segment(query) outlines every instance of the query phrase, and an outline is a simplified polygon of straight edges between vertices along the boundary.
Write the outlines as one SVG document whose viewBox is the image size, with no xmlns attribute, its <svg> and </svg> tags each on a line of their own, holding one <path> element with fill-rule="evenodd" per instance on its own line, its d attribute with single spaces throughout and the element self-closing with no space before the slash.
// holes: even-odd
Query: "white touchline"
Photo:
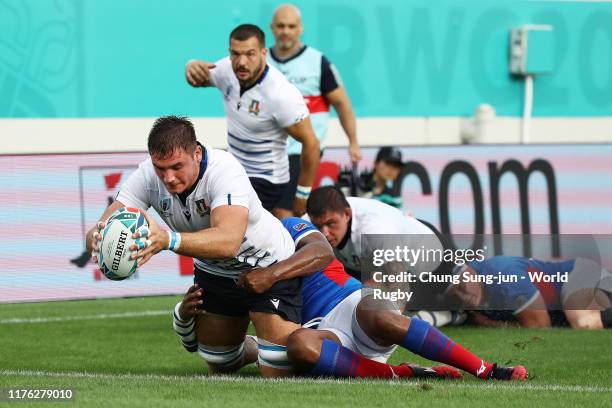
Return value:
<svg viewBox="0 0 612 408">
<path fill-rule="evenodd" d="M 109 319 L 115 318 L 155 316 L 167 315 L 171 317 L 172 309 L 166 310 L 159 310 L 135 312 L 114 313 L 90 315 L 74 316 L 45 317 L 31 318 L 13 318 L 0 320 L 0 324 L 15 324 L 40 323 L 57 322 L 78 320 Z"/>
<path fill-rule="evenodd" d="M 0 370 L 0 376 L 41 377 L 76 378 L 133 380 L 192 381 L 200 383 L 204 381 L 217 382 L 245 382 L 249 381 L 267 383 L 315 383 L 332 384 L 363 385 L 364 382 L 379 385 L 400 386 L 419 387 L 424 383 L 419 381 L 393 381 L 338 379 L 315 379 L 293 378 L 267 379 L 260 377 L 240 377 L 196 375 L 187 375 L 183 376 L 175 375 L 121 373 L 117 374 L 85 372 L 64 372 L 21 370 Z M 427 383 L 435 386 L 441 384 L 441 389 L 449 387 L 463 389 L 524 391 L 556 391 L 578 393 L 612 393 L 612 387 L 597 387 L 574 385 L 543 384 L 541 385 L 515 382 L 509 383 L 490 382 L 486 383 L 466 383 L 458 381 L 446 381 L 442 383 Z"/>
</svg>

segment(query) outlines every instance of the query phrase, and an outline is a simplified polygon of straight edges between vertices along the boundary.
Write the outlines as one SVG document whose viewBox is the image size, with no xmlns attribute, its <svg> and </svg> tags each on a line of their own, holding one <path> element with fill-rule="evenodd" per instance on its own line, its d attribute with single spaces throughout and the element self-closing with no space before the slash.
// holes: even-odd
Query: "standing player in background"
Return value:
<svg viewBox="0 0 612 408">
<path fill-rule="evenodd" d="M 299 91 L 275 68 L 266 63 L 265 35 L 256 25 L 244 24 L 235 28 L 230 34 L 229 49 L 230 56 L 222 59 L 213 64 L 205 61 L 193 60 L 188 62 L 185 73 L 187 82 L 194 87 L 216 87 L 221 91 L 228 123 L 228 149 L 244 167 L 254 188 L 264 207 L 278 216 L 277 209 L 289 182 L 289 167 L 287 155 L 287 139 L 289 135 L 299 142 L 302 148 L 299 184 L 304 190 L 309 192 L 314 181 L 319 161 L 319 143 L 313 130 L 306 105 Z M 292 202 L 293 210 L 300 215 L 304 214 L 307 196 L 298 196 Z"/>
<path fill-rule="evenodd" d="M 232 372 L 253 361 L 259 354 L 260 370 L 264 376 L 286 376 L 290 369 L 286 354 L 286 342 L 289 334 L 299 327 L 301 320 L 301 280 L 283 277 L 265 293 L 254 295 L 237 286 L 237 279 L 241 272 L 257 266 L 267 266 L 290 256 L 294 251 L 293 241 L 281 223 L 262 207 L 243 168 L 233 156 L 223 151 L 205 147 L 198 143 L 192 123 L 185 118 L 169 116 L 157 119 L 148 137 L 149 159 L 141 163 L 122 186 L 116 199 L 104 212 L 97 226 L 88 231 L 86 243 L 88 251 L 98 253 L 105 220 L 117 209 L 127 206 L 146 210 L 152 206 L 172 230 L 165 231 L 144 211 L 149 226 L 134 234 L 137 241 L 130 250 L 137 252 L 131 256 L 138 261 L 139 268 L 160 251 L 167 250 L 194 258 L 194 281 L 206 293 L 198 305 L 203 311 L 191 325 L 183 328 L 195 332 L 198 352 L 209 365 L 212 372 Z M 251 340 L 244 340 L 250 320 L 254 323 L 258 338 L 258 346 Z"/>
<path fill-rule="evenodd" d="M 331 104 L 337 112 L 340 122 L 349 142 L 349 153 L 351 161 L 355 164 L 360 161 L 361 155 L 356 133 L 356 121 L 349 98 L 334 65 L 319 51 L 302 43 L 300 39 L 303 29 L 300 10 L 295 5 L 283 4 L 275 10 L 270 27 L 275 38 L 275 44 L 270 50 L 269 64 L 277 68 L 299 89 L 307 103 L 313 127 L 320 144 L 321 155 L 324 149 L 329 117 L 329 105 Z M 297 182 L 300 171 L 300 156 L 302 149 L 302 144 L 290 138 L 288 144 L 290 179 L 289 186 L 280 203 L 281 208 L 278 214 L 281 218 L 294 215 L 292 209 L 294 197 L 308 197 L 310 190 Z"/>
</svg>

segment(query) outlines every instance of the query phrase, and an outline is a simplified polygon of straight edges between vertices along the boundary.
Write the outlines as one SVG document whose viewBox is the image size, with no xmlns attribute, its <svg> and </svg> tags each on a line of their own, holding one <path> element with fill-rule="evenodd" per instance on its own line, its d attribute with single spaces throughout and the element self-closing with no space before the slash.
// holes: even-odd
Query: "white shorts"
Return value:
<svg viewBox="0 0 612 408">
<path fill-rule="evenodd" d="M 362 330 L 357 321 L 356 312 L 357 306 L 362 298 L 362 290 L 357 290 L 350 295 L 341 302 L 324 317 L 319 323 L 318 330 L 326 330 L 335 334 L 339 339 L 343 346 L 369 359 L 385 363 L 395 350 L 397 346 L 384 347 L 377 344 Z"/>
</svg>

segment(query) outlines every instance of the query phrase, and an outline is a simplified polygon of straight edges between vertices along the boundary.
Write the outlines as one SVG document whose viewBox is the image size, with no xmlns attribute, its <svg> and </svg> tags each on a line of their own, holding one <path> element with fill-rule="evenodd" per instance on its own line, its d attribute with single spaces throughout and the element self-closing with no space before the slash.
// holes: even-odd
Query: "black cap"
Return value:
<svg viewBox="0 0 612 408">
<path fill-rule="evenodd" d="M 394 147 L 388 146 L 381 148 L 378 152 L 375 161 L 383 161 L 388 164 L 400 166 L 402 165 L 402 155 L 400 150 Z"/>
</svg>

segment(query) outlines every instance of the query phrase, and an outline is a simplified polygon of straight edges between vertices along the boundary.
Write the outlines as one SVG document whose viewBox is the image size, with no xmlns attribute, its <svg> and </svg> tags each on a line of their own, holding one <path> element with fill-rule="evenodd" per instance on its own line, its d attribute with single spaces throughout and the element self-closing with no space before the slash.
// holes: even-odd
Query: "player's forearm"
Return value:
<svg viewBox="0 0 612 408">
<path fill-rule="evenodd" d="M 285 260 L 278 262 L 272 266 L 273 270 L 272 274 L 276 281 L 302 277 L 305 277 L 324 268 L 332 262 L 333 258 L 333 253 L 326 243 L 315 242 L 303 247 L 291 257 Z"/>
<path fill-rule="evenodd" d="M 339 120 L 342 127 L 347 137 L 349 144 L 353 145 L 358 143 L 357 139 L 356 130 L 356 118 L 352 109 L 351 104 L 347 97 L 347 100 L 335 104 L 334 107 L 338 115 Z"/>
<path fill-rule="evenodd" d="M 226 231 L 219 228 L 212 227 L 207 229 L 190 233 L 181 233 L 181 242 L 179 247 L 175 252 L 181 255 L 198 258 L 209 259 L 219 259 L 234 258 L 238 253 L 243 237 Z"/>
<path fill-rule="evenodd" d="M 308 142 L 303 142 L 302 151 L 300 160 L 301 164 L 301 171 L 298 180 L 298 185 L 307 187 L 312 186 L 314 182 L 320 158 L 320 145 L 317 138 L 313 137 L 308 140 Z"/>
</svg>

